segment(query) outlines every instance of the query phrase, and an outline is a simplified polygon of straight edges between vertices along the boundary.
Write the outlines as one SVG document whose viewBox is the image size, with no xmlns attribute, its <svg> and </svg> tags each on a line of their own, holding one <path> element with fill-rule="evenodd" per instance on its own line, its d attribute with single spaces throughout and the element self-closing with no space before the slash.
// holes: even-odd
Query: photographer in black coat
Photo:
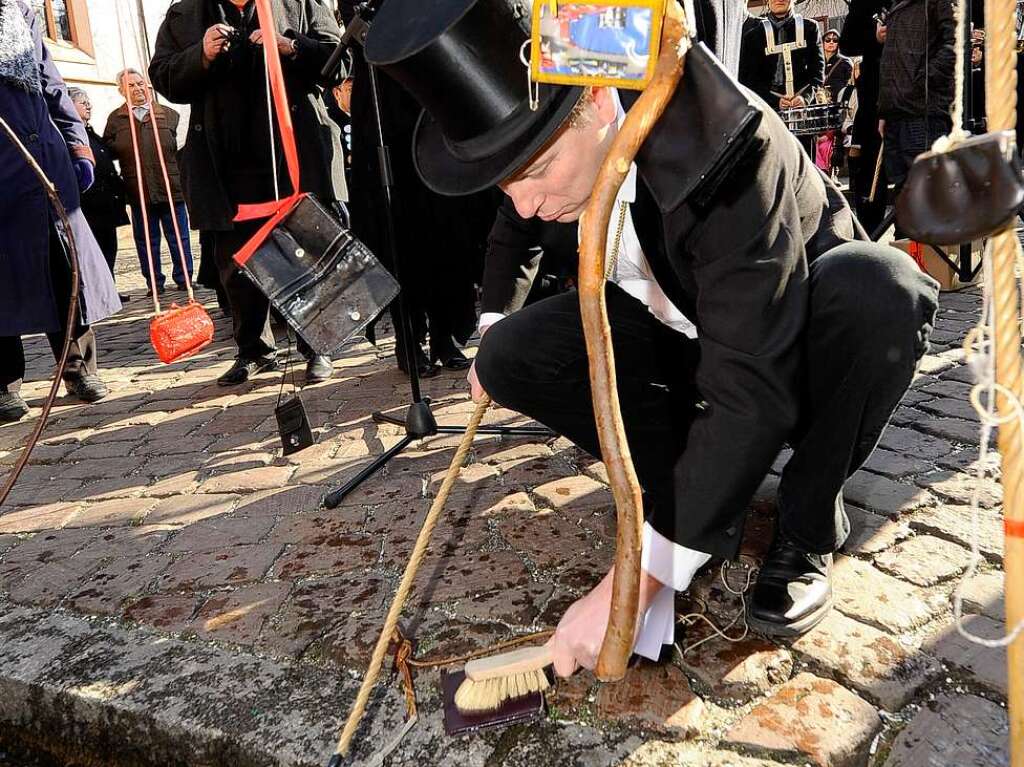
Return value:
<svg viewBox="0 0 1024 767">
<path fill-rule="evenodd" d="M 278 130 L 270 134 L 263 43 L 254 0 L 237 3 L 232 0 L 182 0 L 170 7 L 159 31 L 149 73 L 156 90 L 173 102 L 192 105 L 188 137 L 179 161 L 194 228 L 213 233 L 213 254 L 230 304 L 238 355 L 234 365 L 217 382 L 223 385 L 240 384 L 259 371 L 277 369 L 275 341 L 269 322 L 269 302 L 263 294 L 237 270 L 232 258 L 258 230 L 264 221 L 234 222 L 239 204 L 271 202 L 277 189 L 282 198 L 292 192 Z M 322 98 L 321 70 L 340 39 L 340 30 L 332 14 L 320 0 L 270 0 L 278 35 L 274 43 L 280 53 L 298 151 L 302 191 L 314 194 L 327 205 L 347 198 L 339 128 L 328 116 Z M 315 356 L 299 339 L 299 349 L 307 358 L 307 382 L 323 381 L 332 375 L 332 366 L 328 357 Z M 276 167 L 272 166 L 271 142 L 276 143 Z"/>
</svg>

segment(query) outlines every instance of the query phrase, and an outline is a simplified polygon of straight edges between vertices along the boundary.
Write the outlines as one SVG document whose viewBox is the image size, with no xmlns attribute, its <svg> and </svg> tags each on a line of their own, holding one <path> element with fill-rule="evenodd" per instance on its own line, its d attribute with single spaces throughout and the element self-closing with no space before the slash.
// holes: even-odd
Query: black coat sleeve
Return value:
<svg viewBox="0 0 1024 767">
<path fill-rule="evenodd" d="M 805 20 L 807 41 L 808 87 L 817 88 L 824 84 L 824 77 L 825 57 L 818 24 L 812 20 Z"/>
<path fill-rule="evenodd" d="M 699 329 L 700 360 L 696 373 L 696 385 L 706 403 L 693 421 L 685 450 L 675 465 L 675 529 L 658 529 L 666 538 L 683 532 L 698 550 L 732 557 L 738 540 L 738 525 L 731 530 L 732 539 L 724 543 L 720 537 L 722 520 L 738 519 L 798 420 L 800 345 L 808 298 L 807 270 L 799 207 L 795 190 L 814 180 L 797 177 L 801 166 L 780 127 L 773 140 L 761 134 L 764 141 L 736 171 L 684 243 L 687 258 L 692 258 L 697 289 L 696 318 Z"/>
<path fill-rule="evenodd" d="M 489 235 L 482 282 L 481 313 L 495 313 L 508 314 L 519 309 L 524 305 L 536 277 L 542 254 L 540 224 L 540 219 L 524 220 L 516 211 L 510 199 L 506 197 L 503 201 Z"/>
<path fill-rule="evenodd" d="M 928 0 L 928 24 L 932 30 L 931 35 L 935 42 L 934 52 L 929 52 L 930 57 L 927 67 L 922 68 L 918 83 L 923 92 L 925 86 L 925 77 L 929 77 L 928 88 L 945 95 L 953 96 L 956 56 L 955 45 L 955 31 L 956 27 L 951 0 Z"/>
<path fill-rule="evenodd" d="M 883 8 L 882 0 L 851 0 L 849 6 L 849 12 L 844 23 L 840 39 L 840 52 L 847 56 L 870 56 L 876 58 L 880 55 L 881 47 L 876 38 L 876 23 L 873 17 Z"/>
<path fill-rule="evenodd" d="M 149 71 L 150 79 L 155 89 L 172 102 L 193 104 L 201 100 L 206 88 L 208 69 L 204 64 L 202 34 L 197 39 L 185 37 L 180 15 L 173 5 L 159 28 Z"/>
</svg>

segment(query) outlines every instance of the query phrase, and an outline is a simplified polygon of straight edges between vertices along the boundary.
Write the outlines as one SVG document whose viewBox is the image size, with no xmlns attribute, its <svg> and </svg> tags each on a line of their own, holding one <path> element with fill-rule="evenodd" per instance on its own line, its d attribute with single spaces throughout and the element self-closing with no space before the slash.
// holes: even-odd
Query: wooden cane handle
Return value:
<svg viewBox="0 0 1024 767">
<path fill-rule="evenodd" d="M 614 359 L 604 291 L 607 230 L 617 194 L 637 153 L 670 101 L 683 73 L 684 56 L 689 38 L 686 32 L 684 14 L 675 0 L 669 1 L 663 27 L 660 53 L 652 80 L 627 115 L 599 172 L 590 201 L 581 221 L 581 238 L 578 283 L 580 305 L 588 355 L 594 412 L 603 459 L 606 466 L 617 511 L 617 533 L 611 614 L 595 671 L 598 678 L 604 681 L 622 679 L 634 642 L 639 597 L 642 518 L 641 492 L 626 439 L 617 392 Z"/>
</svg>

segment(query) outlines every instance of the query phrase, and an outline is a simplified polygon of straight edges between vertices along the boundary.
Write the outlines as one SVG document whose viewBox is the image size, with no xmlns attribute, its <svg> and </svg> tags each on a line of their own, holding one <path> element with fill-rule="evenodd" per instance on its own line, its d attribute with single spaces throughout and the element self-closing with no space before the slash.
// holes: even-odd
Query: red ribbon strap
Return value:
<svg viewBox="0 0 1024 767">
<path fill-rule="evenodd" d="M 291 211 L 304 195 L 300 190 L 300 172 L 297 148 L 280 57 L 277 45 L 277 32 L 270 0 L 256 0 L 256 8 L 263 38 L 263 46 L 266 56 L 274 105 L 293 193 L 287 198 L 263 203 L 239 205 L 234 221 L 238 222 L 270 217 L 257 233 L 233 258 L 240 267 L 245 264 L 277 224 Z"/>
<path fill-rule="evenodd" d="M 1006 518 L 1004 521 L 1004 526 L 1006 537 L 1024 538 L 1024 520 L 1012 519 Z"/>
</svg>

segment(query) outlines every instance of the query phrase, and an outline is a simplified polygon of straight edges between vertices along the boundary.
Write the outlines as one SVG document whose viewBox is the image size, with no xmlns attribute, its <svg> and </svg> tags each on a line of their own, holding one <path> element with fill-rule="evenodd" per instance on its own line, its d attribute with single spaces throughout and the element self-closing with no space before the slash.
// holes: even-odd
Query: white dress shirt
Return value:
<svg viewBox="0 0 1024 767">
<path fill-rule="evenodd" d="M 684 547 L 666 538 L 645 522 L 642 537 L 642 569 L 665 585 L 656 596 L 645 615 L 640 618 L 640 628 L 634 650 L 638 654 L 653 660 L 657 659 L 664 644 L 673 644 L 675 622 L 674 593 L 688 588 L 695 573 L 711 558 L 709 554 Z M 697 337 L 696 327 L 669 299 L 657 282 L 642 249 L 628 206 L 616 261 L 614 252 L 616 231 L 618 227 L 620 204 L 632 204 L 636 198 L 637 168 L 633 163 L 617 195 L 610 222 L 607 240 L 606 264 L 615 261 L 615 268 L 609 279 L 646 306 L 657 319 L 674 330 L 693 339 Z M 504 318 L 502 313 L 483 313 L 480 319 L 480 327 L 485 328 Z M 612 89 L 618 112 L 618 127 L 622 125 L 625 115 L 616 91 Z"/>
</svg>

